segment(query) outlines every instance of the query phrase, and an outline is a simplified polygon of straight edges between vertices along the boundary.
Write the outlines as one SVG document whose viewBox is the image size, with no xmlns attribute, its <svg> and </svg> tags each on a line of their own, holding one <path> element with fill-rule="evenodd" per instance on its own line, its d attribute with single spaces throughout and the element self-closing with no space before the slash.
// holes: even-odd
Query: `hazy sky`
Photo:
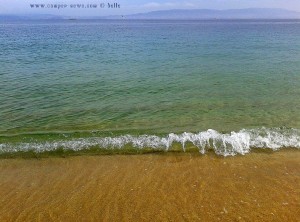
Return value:
<svg viewBox="0 0 300 222">
<path fill-rule="evenodd" d="M 281 8 L 288 9 L 300 12 L 300 0 L 181 0 L 183 1 L 175 0 L 142 0 L 138 1 L 134 0 L 0 0 L 0 14 L 44 14 L 67 15 L 79 16 L 94 15 L 102 16 L 103 15 L 128 14 L 158 10 L 173 9 L 197 9 L 201 8 L 210 9 L 226 9 L 249 8 Z M 62 9 L 35 9 L 30 8 L 30 4 L 67 4 L 69 7 Z M 70 9 L 69 4 L 96 4 L 100 5 L 100 3 L 104 3 L 106 7 L 102 8 L 98 7 L 97 9 Z M 115 2 L 120 4 L 120 9 L 111 9 L 107 8 L 107 3 L 113 3 Z"/>
</svg>

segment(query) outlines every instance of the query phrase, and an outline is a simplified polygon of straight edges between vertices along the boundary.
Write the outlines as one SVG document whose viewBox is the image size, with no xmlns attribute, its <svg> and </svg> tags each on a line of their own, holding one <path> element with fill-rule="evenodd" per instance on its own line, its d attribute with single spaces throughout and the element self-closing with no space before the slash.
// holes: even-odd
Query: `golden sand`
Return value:
<svg viewBox="0 0 300 222">
<path fill-rule="evenodd" d="M 227 158 L 218 157 L 212 154 L 204 155 L 183 153 L 179 154 L 158 154 L 136 155 L 86 156 L 62 158 L 32 159 L 0 159 L 0 221 L 298 221 L 300 217 L 300 152 L 295 150 L 270 153 L 254 153 L 244 156 L 239 156 Z"/>
</svg>

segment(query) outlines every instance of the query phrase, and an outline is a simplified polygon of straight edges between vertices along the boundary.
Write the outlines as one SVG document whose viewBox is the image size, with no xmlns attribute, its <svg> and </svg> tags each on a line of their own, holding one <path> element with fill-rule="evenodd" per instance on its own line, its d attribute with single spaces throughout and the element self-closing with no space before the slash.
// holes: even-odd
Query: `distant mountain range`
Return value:
<svg viewBox="0 0 300 222">
<path fill-rule="evenodd" d="M 33 19 L 35 20 L 48 19 L 46 20 L 53 19 L 113 19 L 147 19 L 151 20 L 158 19 L 183 20 L 223 19 L 300 19 L 300 14 L 299 12 L 282 9 L 258 8 L 251 8 L 247 9 L 236 9 L 222 10 L 200 9 L 194 9 L 188 10 L 182 9 L 170 10 L 154 11 L 146 13 L 142 13 L 129 15 L 105 16 L 91 16 L 87 17 L 75 16 L 68 16 L 46 15 L 43 14 L 39 15 L 0 15 L 0 21 L 11 20 L 29 20 Z"/>
<path fill-rule="evenodd" d="M 222 10 L 200 9 L 185 10 L 181 9 L 173 10 L 153 11 L 153 12 L 134 14 L 125 16 L 108 16 L 103 18 L 112 19 L 156 19 L 196 19 L 194 20 L 201 19 L 300 19 L 300 13 L 298 12 L 283 9 L 253 8 L 247 9 L 238 9 Z"/>
</svg>

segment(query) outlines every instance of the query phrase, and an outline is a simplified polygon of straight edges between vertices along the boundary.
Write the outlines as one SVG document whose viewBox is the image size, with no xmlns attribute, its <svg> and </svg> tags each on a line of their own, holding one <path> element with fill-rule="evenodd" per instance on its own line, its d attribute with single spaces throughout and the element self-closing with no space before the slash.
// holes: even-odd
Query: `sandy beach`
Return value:
<svg viewBox="0 0 300 222">
<path fill-rule="evenodd" d="M 77 157 L 33 159 L 0 159 L 0 221 L 297 221 L 300 217 L 300 152 L 296 150 L 286 150 L 272 153 L 252 153 L 248 155 L 225 158 L 212 154 L 204 155 L 185 153 L 180 153 L 133 155 L 81 156 Z"/>
</svg>

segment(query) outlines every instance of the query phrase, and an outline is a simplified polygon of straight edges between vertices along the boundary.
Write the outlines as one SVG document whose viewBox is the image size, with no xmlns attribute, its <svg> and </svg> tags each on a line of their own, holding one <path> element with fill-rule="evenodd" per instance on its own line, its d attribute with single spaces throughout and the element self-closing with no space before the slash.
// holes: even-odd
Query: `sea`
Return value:
<svg viewBox="0 0 300 222">
<path fill-rule="evenodd" d="M 0 155 L 55 153 L 116 153 L 173 152 L 197 152 L 201 155 L 211 151 L 222 156 L 242 155 L 259 150 L 275 151 L 281 149 L 300 149 L 300 20 L 215 20 L 44 20 L 22 21 L 0 21 Z"/>
</svg>

